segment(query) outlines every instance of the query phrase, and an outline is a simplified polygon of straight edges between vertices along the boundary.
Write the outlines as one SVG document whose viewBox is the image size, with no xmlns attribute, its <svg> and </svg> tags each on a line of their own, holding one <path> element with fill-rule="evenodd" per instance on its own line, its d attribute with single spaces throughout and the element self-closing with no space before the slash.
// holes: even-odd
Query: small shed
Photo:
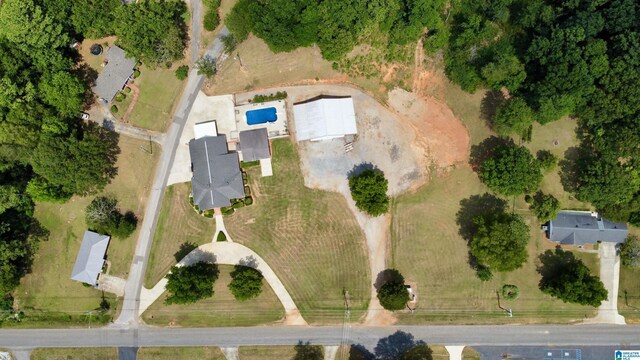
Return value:
<svg viewBox="0 0 640 360">
<path fill-rule="evenodd" d="M 354 105 L 351 97 L 319 97 L 300 103 L 294 104 L 293 108 L 296 131 L 296 138 L 298 142 L 308 140 L 314 141 L 325 140 L 343 137 L 347 135 L 353 135 L 357 133 L 356 120 Z"/>
<path fill-rule="evenodd" d="M 244 162 L 258 161 L 259 160 L 271 158 L 268 136 L 267 128 L 261 128 L 259 129 L 241 131 L 239 135 L 239 144 L 242 156 Z"/>
<path fill-rule="evenodd" d="M 82 243 L 72 272 L 71 279 L 91 285 L 96 286 L 98 277 L 101 272 L 105 262 L 106 254 L 110 240 L 110 236 L 106 235 L 101 235 L 91 231 L 85 231 Z"/>
</svg>

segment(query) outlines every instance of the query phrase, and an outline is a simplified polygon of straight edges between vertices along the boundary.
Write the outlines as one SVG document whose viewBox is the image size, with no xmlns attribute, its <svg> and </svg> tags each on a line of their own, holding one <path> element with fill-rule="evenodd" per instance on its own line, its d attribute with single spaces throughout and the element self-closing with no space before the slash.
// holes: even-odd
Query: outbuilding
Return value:
<svg viewBox="0 0 640 360">
<path fill-rule="evenodd" d="M 299 103 L 293 105 L 294 120 L 296 129 L 296 138 L 298 142 L 307 140 L 316 141 L 333 139 L 356 134 L 357 132 L 355 111 L 353 101 L 351 97 L 334 97 L 325 96 L 315 98 Z"/>
</svg>

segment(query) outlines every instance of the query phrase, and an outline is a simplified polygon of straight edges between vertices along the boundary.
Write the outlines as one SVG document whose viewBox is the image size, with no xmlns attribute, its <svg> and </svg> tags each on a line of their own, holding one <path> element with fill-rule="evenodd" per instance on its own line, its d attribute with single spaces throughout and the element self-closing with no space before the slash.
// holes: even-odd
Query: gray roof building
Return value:
<svg viewBox="0 0 640 360">
<path fill-rule="evenodd" d="M 238 153 L 228 153 L 226 135 L 208 136 L 197 139 L 192 139 L 189 143 L 192 171 L 192 191 L 194 203 L 202 210 L 207 210 L 231 205 L 230 200 L 245 197 L 244 186 L 240 169 Z"/>
<path fill-rule="evenodd" d="M 113 100 L 118 91 L 122 90 L 127 81 L 133 73 L 136 63 L 135 59 L 126 57 L 125 51 L 117 46 L 113 45 L 108 48 L 105 55 L 107 63 L 102 71 L 98 76 L 95 85 L 92 89 L 97 96 L 109 102 Z"/>
<path fill-rule="evenodd" d="M 553 241 L 568 245 L 582 245 L 596 243 L 597 241 L 621 243 L 624 242 L 628 234 L 628 230 L 626 224 L 612 222 L 602 218 L 597 213 L 593 213 L 576 211 L 560 211 L 555 219 L 551 220 L 548 225 L 547 230 L 549 239 Z"/>
<path fill-rule="evenodd" d="M 96 285 L 98 276 L 102 271 L 103 266 L 105 262 L 105 257 L 108 246 L 109 245 L 110 237 L 106 235 L 101 235 L 91 231 L 85 231 L 82 243 L 72 272 L 71 279 L 92 285 Z"/>
<path fill-rule="evenodd" d="M 261 128 L 252 130 L 242 131 L 239 134 L 239 144 L 243 157 L 243 161 L 248 162 L 271 158 L 268 137 L 268 132 L 266 128 Z"/>
</svg>

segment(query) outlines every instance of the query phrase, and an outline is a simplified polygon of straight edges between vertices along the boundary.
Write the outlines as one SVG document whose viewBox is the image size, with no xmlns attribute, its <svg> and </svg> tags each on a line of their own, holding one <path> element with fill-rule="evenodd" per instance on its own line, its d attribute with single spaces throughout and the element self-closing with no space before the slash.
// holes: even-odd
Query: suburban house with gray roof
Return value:
<svg viewBox="0 0 640 360">
<path fill-rule="evenodd" d="M 90 231 L 85 231 L 82 243 L 72 272 L 71 279 L 94 286 L 98 283 L 98 279 L 106 260 L 106 254 L 110 240 L 109 235 L 103 235 Z"/>
<path fill-rule="evenodd" d="M 106 64 L 103 70 L 98 75 L 95 85 L 92 89 L 95 94 L 104 101 L 108 103 L 112 101 L 118 92 L 123 89 L 127 82 L 133 74 L 136 63 L 135 59 L 131 58 L 127 58 L 124 50 L 118 46 L 112 45 L 106 50 L 105 60 Z"/>
<path fill-rule="evenodd" d="M 547 228 L 547 234 L 549 239 L 564 245 L 579 245 L 592 244 L 599 241 L 604 242 L 608 242 L 623 243 L 628 235 L 627 225 L 623 223 L 615 223 L 600 217 L 598 213 L 594 213 L 581 211 L 560 211 L 555 219 L 549 221 Z"/>
<path fill-rule="evenodd" d="M 216 136 L 204 136 L 196 139 L 192 139 L 189 143 L 189 150 L 191 159 L 192 181 L 192 192 L 194 204 L 198 206 L 200 210 L 206 210 L 230 206 L 230 200 L 245 197 L 242 175 L 239 165 L 239 158 L 237 152 L 229 153 L 225 134 Z"/>
</svg>

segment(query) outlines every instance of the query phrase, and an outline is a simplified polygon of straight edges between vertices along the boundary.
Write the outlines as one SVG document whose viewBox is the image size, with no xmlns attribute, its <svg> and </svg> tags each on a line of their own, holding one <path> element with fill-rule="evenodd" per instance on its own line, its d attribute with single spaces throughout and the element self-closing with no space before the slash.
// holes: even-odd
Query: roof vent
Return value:
<svg viewBox="0 0 640 360">
<path fill-rule="evenodd" d="M 591 216 L 597 218 L 599 218 L 599 216 L 598 212 L 591 212 Z"/>
</svg>

